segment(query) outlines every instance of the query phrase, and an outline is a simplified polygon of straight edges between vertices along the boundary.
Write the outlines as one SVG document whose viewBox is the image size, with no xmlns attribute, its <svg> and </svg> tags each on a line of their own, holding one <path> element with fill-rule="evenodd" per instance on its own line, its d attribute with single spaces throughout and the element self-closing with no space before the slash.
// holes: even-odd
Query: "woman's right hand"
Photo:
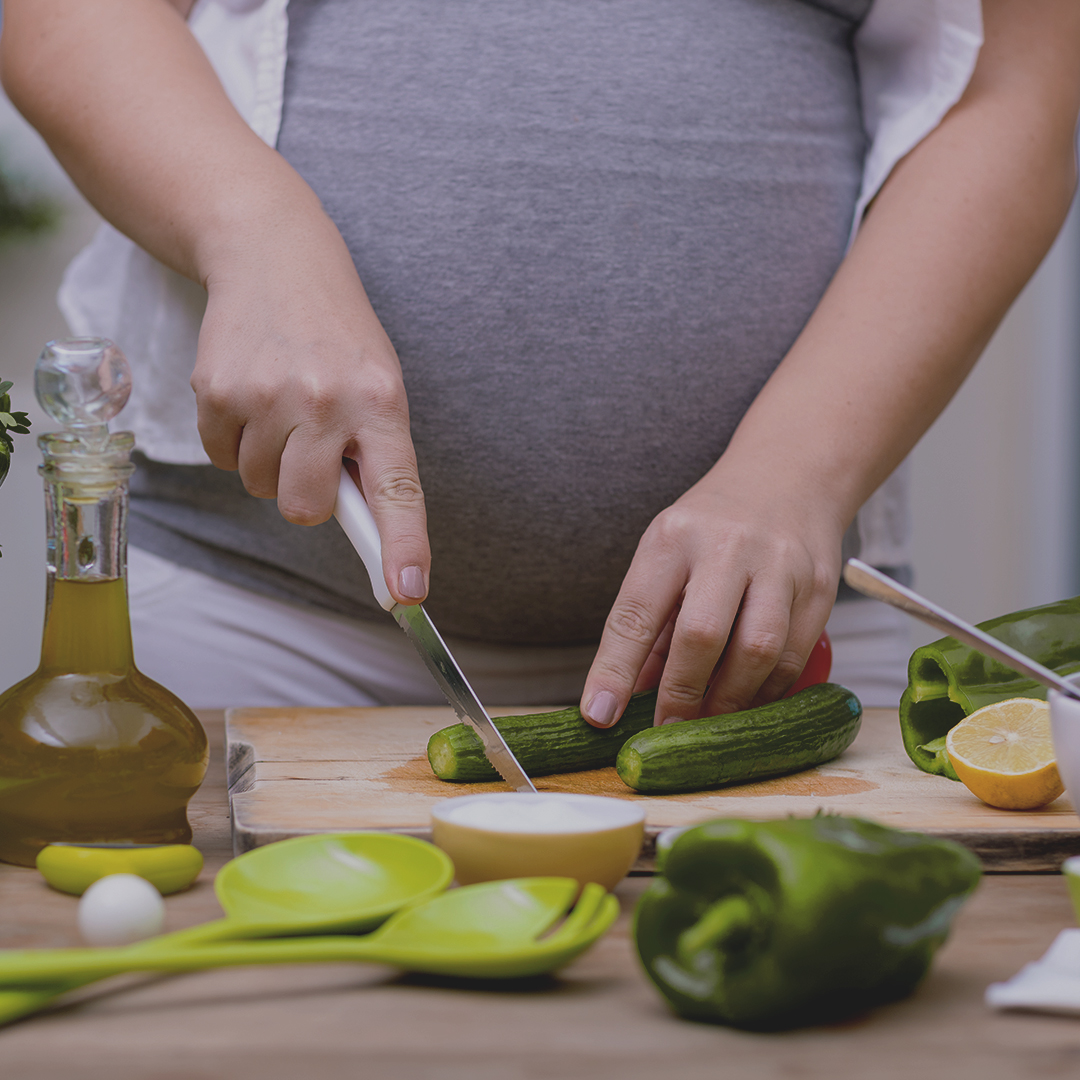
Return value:
<svg viewBox="0 0 1080 1080">
<path fill-rule="evenodd" d="M 397 601 L 414 605 L 426 596 L 430 561 L 423 496 L 409 429 L 408 407 L 398 357 L 370 304 L 340 234 L 312 196 L 305 206 L 260 213 L 249 232 L 239 226 L 236 235 L 211 249 L 207 278 L 208 300 L 192 382 L 196 395 L 200 436 L 211 461 L 221 469 L 238 470 L 246 489 L 257 497 L 276 498 L 283 517 L 308 526 L 328 520 L 334 509 L 342 456 L 358 461 L 363 490 L 382 536 L 386 582 Z"/>
</svg>

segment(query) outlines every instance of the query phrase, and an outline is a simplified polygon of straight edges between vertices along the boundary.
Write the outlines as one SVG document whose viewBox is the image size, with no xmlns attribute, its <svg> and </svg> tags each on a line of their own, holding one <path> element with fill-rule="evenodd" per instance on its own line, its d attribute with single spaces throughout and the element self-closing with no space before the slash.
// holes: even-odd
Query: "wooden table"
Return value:
<svg viewBox="0 0 1080 1080">
<path fill-rule="evenodd" d="M 991 1013 L 981 1002 L 986 984 L 1007 977 L 1043 952 L 1060 929 L 1075 922 L 1061 877 L 1047 874 L 991 874 L 963 912 L 929 979 L 911 999 L 836 1027 L 775 1035 L 755 1035 L 680 1021 L 670 1014 L 637 969 L 628 936 L 628 914 L 647 879 L 631 877 L 618 888 L 625 914 L 611 934 L 558 977 L 511 988 L 405 976 L 376 966 L 336 965 L 226 970 L 163 978 L 129 977 L 83 990 L 53 1010 L 0 1031 L 0 1075 L 6 1080 L 305 1080 L 348 1078 L 460 1080 L 583 1080 L 779 1078 L 983 1080 L 1080 1076 L 1080 1022 L 1063 1018 Z M 75 945 L 75 899 L 50 891 L 35 871 L 0 865 L 0 946 Z M 231 855 L 222 757 L 216 752 L 207 781 L 191 807 L 197 842 L 208 864 L 195 889 L 167 900 L 170 930 L 218 915 L 211 887 L 212 875 Z M 216 751 L 223 739 L 221 714 L 203 714 Z"/>
</svg>

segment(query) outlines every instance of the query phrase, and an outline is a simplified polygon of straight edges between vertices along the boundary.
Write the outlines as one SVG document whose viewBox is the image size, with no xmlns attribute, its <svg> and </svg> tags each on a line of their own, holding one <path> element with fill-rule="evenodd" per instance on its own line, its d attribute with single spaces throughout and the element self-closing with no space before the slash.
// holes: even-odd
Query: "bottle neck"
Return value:
<svg viewBox="0 0 1080 1080">
<path fill-rule="evenodd" d="M 55 577 L 51 584 L 42 644 L 40 670 L 45 673 L 102 673 L 122 675 L 134 667 L 125 578 L 87 582 Z"/>
<path fill-rule="evenodd" d="M 133 439 L 129 432 L 113 435 L 104 447 L 92 449 L 69 431 L 44 435 L 38 440 L 45 459 L 40 471 L 45 481 L 48 573 L 45 629 L 42 644 L 41 671 L 53 673 L 124 673 L 133 667 L 131 636 L 126 593 L 127 483 L 133 468 L 129 460 Z"/>
</svg>

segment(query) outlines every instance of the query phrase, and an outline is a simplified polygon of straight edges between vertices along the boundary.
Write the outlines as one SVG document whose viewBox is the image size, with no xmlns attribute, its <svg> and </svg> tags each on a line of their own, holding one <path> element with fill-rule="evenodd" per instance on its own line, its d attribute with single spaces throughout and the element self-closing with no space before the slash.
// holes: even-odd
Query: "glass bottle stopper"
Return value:
<svg viewBox="0 0 1080 1080">
<path fill-rule="evenodd" d="M 123 353 L 112 341 L 102 338 L 69 338 L 48 342 L 35 366 L 35 395 L 44 411 L 76 436 L 90 452 L 101 452 L 106 448 L 109 438 L 108 421 L 119 413 L 128 400 L 132 384 L 130 367 Z"/>
</svg>

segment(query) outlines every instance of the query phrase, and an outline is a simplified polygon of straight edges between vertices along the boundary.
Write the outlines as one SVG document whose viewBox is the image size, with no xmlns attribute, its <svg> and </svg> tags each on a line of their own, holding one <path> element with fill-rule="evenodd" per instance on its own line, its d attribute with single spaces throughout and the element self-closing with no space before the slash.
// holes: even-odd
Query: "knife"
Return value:
<svg viewBox="0 0 1080 1080">
<path fill-rule="evenodd" d="M 481 740 L 487 759 L 500 775 L 517 791 L 536 791 L 535 787 L 516 759 L 480 702 L 422 605 L 405 606 L 396 602 L 387 588 L 383 574 L 380 536 L 372 514 L 356 483 L 343 463 L 334 515 L 365 565 L 376 599 L 383 608 L 391 613 L 413 645 L 460 720 L 472 728 Z"/>
<path fill-rule="evenodd" d="M 850 587 L 867 596 L 889 604 L 948 634 L 979 652 L 1032 679 L 1073 699 L 1080 698 L 1080 690 L 1055 672 L 975 626 L 967 623 L 857 558 L 848 558 L 843 570 L 844 580 Z"/>
</svg>

